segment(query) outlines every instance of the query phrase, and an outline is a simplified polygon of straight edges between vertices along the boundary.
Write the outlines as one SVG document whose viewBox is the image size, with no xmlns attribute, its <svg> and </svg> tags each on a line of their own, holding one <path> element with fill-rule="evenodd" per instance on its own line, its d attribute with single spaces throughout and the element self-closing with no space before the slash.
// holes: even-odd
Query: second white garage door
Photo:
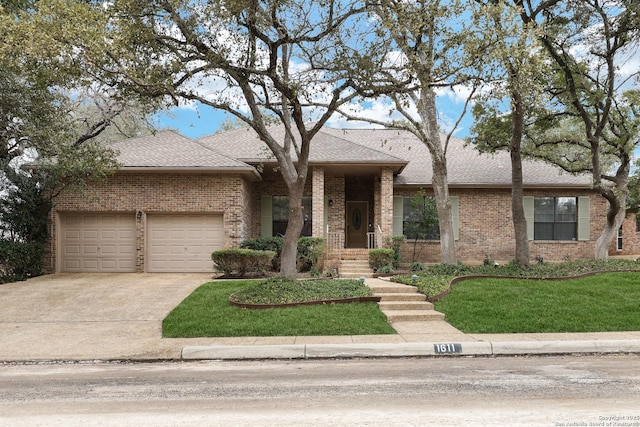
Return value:
<svg viewBox="0 0 640 427">
<path fill-rule="evenodd" d="M 213 272 L 211 256 L 212 251 L 223 249 L 224 240 L 223 223 L 222 215 L 179 215 L 147 214 L 147 272 Z"/>
</svg>

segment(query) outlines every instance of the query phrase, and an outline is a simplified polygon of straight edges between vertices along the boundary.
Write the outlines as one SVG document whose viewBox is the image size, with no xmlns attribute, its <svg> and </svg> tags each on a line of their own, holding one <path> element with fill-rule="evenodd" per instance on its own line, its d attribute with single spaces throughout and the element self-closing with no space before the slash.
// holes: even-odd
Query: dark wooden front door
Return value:
<svg viewBox="0 0 640 427">
<path fill-rule="evenodd" d="M 368 202 L 347 202 L 346 219 L 346 225 L 347 229 L 346 233 L 347 239 L 347 248 L 367 248 L 368 216 Z"/>
</svg>

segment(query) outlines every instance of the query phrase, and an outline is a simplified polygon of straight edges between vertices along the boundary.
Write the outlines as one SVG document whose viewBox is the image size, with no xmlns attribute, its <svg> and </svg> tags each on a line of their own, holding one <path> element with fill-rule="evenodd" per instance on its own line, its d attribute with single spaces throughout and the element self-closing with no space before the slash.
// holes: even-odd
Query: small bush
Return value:
<svg viewBox="0 0 640 427">
<path fill-rule="evenodd" d="M 398 268 L 402 259 L 401 260 L 401 255 L 400 250 L 402 246 L 406 239 L 405 235 L 397 235 L 393 236 L 387 236 L 385 239 L 385 246 L 393 250 L 393 258 L 392 265 L 394 268 Z"/>
<path fill-rule="evenodd" d="M 427 268 L 426 265 L 420 262 L 412 262 L 409 267 L 411 271 L 415 272 L 419 271 L 423 271 Z"/>
<path fill-rule="evenodd" d="M 321 270 L 319 263 L 321 259 L 324 246 L 324 241 L 322 238 L 302 237 L 298 240 L 297 253 L 297 267 L 299 271 Z M 271 270 L 276 271 L 280 271 L 283 237 L 261 237 L 261 238 L 246 240 L 240 244 L 240 248 L 262 251 L 272 251 L 276 253 L 272 261 Z"/>
<path fill-rule="evenodd" d="M 382 274 L 386 274 L 393 273 L 395 270 L 392 265 L 384 265 L 376 269 L 376 273 Z"/>
<path fill-rule="evenodd" d="M 213 252 L 212 257 L 215 269 L 221 272 L 226 276 L 231 276 L 236 275 L 239 277 L 244 277 L 246 273 L 263 273 L 269 270 L 272 260 L 275 255 L 274 251 L 261 251 L 249 249 L 227 249 L 219 251 Z"/>
<path fill-rule="evenodd" d="M 42 274 L 43 268 L 44 244 L 37 242 L 24 243 L 9 241 L 0 241 L 0 283 L 4 283 L 22 280 Z"/>
<path fill-rule="evenodd" d="M 377 272 L 381 267 L 386 266 L 392 266 L 393 264 L 394 251 L 391 249 L 374 249 L 369 251 L 369 266 Z"/>
<path fill-rule="evenodd" d="M 273 257 L 271 269 L 274 271 L 280 270 L 281 260 L 281 253 L 284 238 L 280 237 L 259 237 L 261 238 L 246 240 L 240 243 L 240 248 L 262 251 L 271 251 L 275 252 L 275 256 Z"/>
<path fill-rule="evenodd" d="M 321 270 L 321 266 L 319 266 L 319 262 L 321 259 L 324 247 L 324 241 L 322 238 L 302 237 L 298 240 L 297 255 L 297 267 L 299 271 Z"/>
</svg>

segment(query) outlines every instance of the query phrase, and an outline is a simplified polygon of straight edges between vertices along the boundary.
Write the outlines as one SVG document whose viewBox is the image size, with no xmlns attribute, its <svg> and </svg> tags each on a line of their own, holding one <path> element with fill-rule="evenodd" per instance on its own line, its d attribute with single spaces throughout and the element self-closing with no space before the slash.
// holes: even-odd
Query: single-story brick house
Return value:
<svg viewBox="0 0 640 427">
<path fill-rule="evenodd" d="M 238 246 L 243 239 L 282 234 L 286 226 L 287 192 L 273 157 L 251 129 L 237 129 L 194 141 L 170 130 L 113 144 L 122 167 L 105 182 L 94 184 L 83 194 L 65 193 L 57 197 L 53 210 L 48 270 L 54 272 L 208 272 L 213 267 L 209 256 L 213 250 Z M 381 245 L 382 236 L 405 234 L 412 199 L 420 188 L 430 192 L 431 166 L 428 149 L 411 134 L 394 130 L 343 130 L 324 128 L 312 142 L 309 174 L 304 201 L 306 216 L 304 234 L 325 238 L 331 248 L 371 248 Z M 453 138 L 448 147 L 449 180 L 458 257 L 464 262 L 481 262 L 487 255 L 496 260 L 508 261 L 514 258 L 514 238 L 510 207 L 510 165 L 508 153 L 480 154 L 461 140 Z M 591 190 L 589 176 L 572 176 L 542 162 L 527 161 L 524 165 L 525 201 L 532 259 L 559 260 L 593 257 L 595 241 L 604 223 L 606 202 Z M 439 262 L 439 246 L 436 235 L 433 240 L 420 240 L 419 261 Z M 620 253 L 634 253 L 638 245 L 638 233 L 633 220 L 633 229 L 624 225 Z M 407 243 L 404 249 L 405 261 L 411 261 L 413 247 Z"/>
</svg>

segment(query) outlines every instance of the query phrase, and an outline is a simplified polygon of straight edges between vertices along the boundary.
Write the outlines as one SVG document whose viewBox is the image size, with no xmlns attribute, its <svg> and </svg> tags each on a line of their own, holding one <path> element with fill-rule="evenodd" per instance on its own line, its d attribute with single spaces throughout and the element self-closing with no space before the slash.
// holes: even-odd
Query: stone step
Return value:
<svg viewBox="0 0 640 427">
<path fill-rule="evenodd" d="M 395 310 L 433 310 L 433 304 L 429 302 L 425 301 L 383 301 L 381 300 L 378 304 L 381 310 L 386 312 L 388 310 L 394 311 Z"/>
<path fill-rule="evenodd" d="M 353 279 L 358 279 L 362 277 L 369 278 L 370 278 L 374 277 L 373 272 L 369 271 L 370 272 L 345 272 L 341 271 L 339 272 L 339 276 L 340 278 Z"/>
<path fill-rule="evenodd" d="M 373 293 L 378 294 L 393 293 L 391 294 L 400 293 L 419 293 L 415 287 L 403 285 L 386 284 L 384 285 L 369 285 L 369 286 Z"/>
<path fill-rule="evenodd" d="M 387 316 L 388 321 L 392 323 L 396 322 L 411 321 L 433 321 L 444 320 L 445 316 L 443 313 L 438 312 L 434 310 L 386 310 L 382 312 Z"/>
<path fill-rule="evenodd" d="M 340 265 L 344 268 L 345 267 L 356 267 L 367 268 L 371 268 L 368 262 L 360 261 L 353 261 L 349 262 L 345 261 L 341 261 Z"/>
<path fill-rule="evenodd" d="M 347 265 L 341 264 L 340 267 L 341 270 L 373 270 L 367 265 Z"/>
<path fill-rule="evenodd" d="M 424 294 L 416 293 L 385 293 L 379 294 L 374 292 L 374 295 L 380 297 L 382 302 L 383 301 L 387 302 L 392 301 L 426 301 L 426 297 Z"/>
</svg>

